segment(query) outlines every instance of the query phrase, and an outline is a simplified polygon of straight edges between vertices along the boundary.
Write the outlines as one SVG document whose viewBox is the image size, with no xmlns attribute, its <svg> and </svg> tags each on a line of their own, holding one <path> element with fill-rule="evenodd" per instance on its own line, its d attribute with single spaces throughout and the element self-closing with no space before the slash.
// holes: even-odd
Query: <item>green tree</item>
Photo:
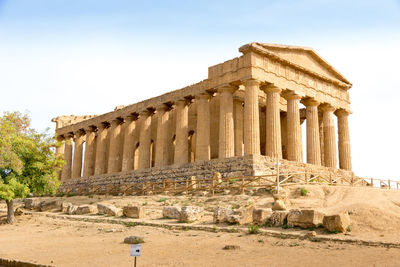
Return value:
<svg viewBox="0 0 400 267">
<path fill-rule="evenodd" d="M 26 197 L 30 192 L 40 195 L 54 194 L 59 186 L 58 174 L 64 162 L 61 155 L 55 155 L 54 147 L 61 145 L 61 143 L 57 143 L 47 132 L 43 133 L 38 133 L 30 127 L 30 121 L 29 117 L 18 112 L 5 112 L 0 119 L 0 199 L 6 200 L 7 206 L 7 223 L 13 223 L 14 217 L 13 199 Z"/>
</svg>

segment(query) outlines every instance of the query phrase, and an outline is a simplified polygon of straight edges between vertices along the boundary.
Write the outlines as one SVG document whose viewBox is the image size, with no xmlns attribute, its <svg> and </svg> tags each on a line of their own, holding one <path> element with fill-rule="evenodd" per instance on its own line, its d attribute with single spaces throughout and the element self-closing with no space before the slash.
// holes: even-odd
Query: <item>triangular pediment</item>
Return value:
<svg viewBox="0 0 400 267">
<path fill-rule="evenodd" d="M 326 61 L 321 57 L 311 48 L 295 46 L 273 44 L 263 43 L 252 43 L 242 47 L 240 50 L 242 53 L 251 47 L 256 47 L 263 50 L 268 53 L 273 55 L 278 58 L 282 59 L 293 64 L 301 67 L 319 75 L 351 85 L 351 83 L 341 74 L 336 70 Z"/>
</svg>

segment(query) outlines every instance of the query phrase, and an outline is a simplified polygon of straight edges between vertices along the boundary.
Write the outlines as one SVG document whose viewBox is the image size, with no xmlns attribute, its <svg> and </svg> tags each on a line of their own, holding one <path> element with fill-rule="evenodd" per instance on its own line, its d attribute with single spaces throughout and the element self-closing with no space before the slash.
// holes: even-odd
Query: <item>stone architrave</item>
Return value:
<svg viewBox="0 0 400 267">
<path fill-rule="evenodd" d="M 81 177 L 82 170 L 83 156 L 83 148 L 84 136 L 84 132 L 80 130 L 75 133 L 75 142 L 73 159 L 72 172 L 72 178 L 77 178 Z"/>
<path fill-rule="evenodd" d="M 188 140 L 188 102 L 185 98 L 176 102 L 176 128 L 175 132 L 176 136 L 176 140 L 174 156 L 174 164 L 180 165 L 183 164 L 188 163 L 188 149 L 189 145 Z"/>
<path fill-rule="evenodd" d="M 63 166 L 61 176 L 61 180 L 64 180 L 71 179 L 72 169 L 72 155 L 73 149 L 72 145 L 73 141 L 73 135 L 72 133 L 68 133 L 64 135 L 65 142 L 64 149 L 64 155 L 65 165 Z"/>
<path fill-rule="evenodd" d="M 260 81 L 253 79 L 248 79 L 243 82 L 245 89 L 244 112 L 243 122 L 244 124 L 244 154 L 247 155 L 253 154 L 258 155 L 260 154 L 260 140 L 259 117 L 259 93 Z"/>
<path fill-rule="evenodd" d="M 267 95 L 266 120 L 266 155 L 273 158 L 282 158 L 281 132 L 280 121 L 280 95 L 281 89 L 272 85 L 263 87 L 263 89 Z"/>
<path fill-rule="evenodd" d="M 325 162 L 325 166 L 328 167 L 336 168 L 337 166 L 337 151 L 336 146 L 335 129 L 334 122 L 333 113 L 336 109 L 330 105 L 326 104 L 325 104 L 320 108 L 322 108 L 323 114 L 323 119 L 324 141 L 324 150 Z"/>
<path fill-rule="evenodd" d="M 139 115 L 140 125 L 141 127 L 139 140 L 140 138 L 139 147 L 139 152 L 138 169 L 143 169 L 150 168 L 151 166 L 150 152 L 151 144 L 151 112 L 148 110 L 143 110 Z"/>
<path fill-rule="evenodd" d="M 83 177 L 86 177 L 94 175 L 95 161 L 95 154 L 96 150 L 95 143 L 95 135 L 96 135 L 94 127 L 89 127 L 85 129 L 86 136 L 86 140 L 84 160 Z"/>
<path fill-rule="evenodd" d="M 155 145 L 156 145 L 155 150 L 155 167 L 160 167 L 164 166 L 168 164 L 168 157 L 167 134 L 167 123 L 169 116 L 169 110 L 168 112 L 169 107 L 167 105 L 161 104 L 163 105 L 158 106 L 156 110 L 157 122 L 157 133 Z"/>
<path fill-rule="evenodd" d="M 236 97 L 235 96 L 233 100 L 234 120 L 234 128 L 235 156 L 242 156 L 243 154 L 243 101 Z"/>
<path fill-rule="evenodd" d="M 110 126 L 111 125 L 109 129 L 110 135 L 109 154 L 108 159 L 108 173 L 112 173 L 119 172 L 120 170 L 120 164 L 119 164 L 121 156 L 120 147 L 121 122 L 121 120 L 117 119 L 115 119 L 110 122 Z"/>
<path fill-rule="evenodd" d="M 209 101 L 211 97 L 209 94 L 201 94 L 196 97 L 197 112 L 196 143 L 196 148 L 195 161 L 197 162 L 199 161 L 210 160 L 210 106 Z"/>
<path fill-rule="evenodd" d="M 107 167 L 107 161 L 106 157 L 107 151 L 107 142 L 108 128 L 108 124 L 106 123 L 101 123 L 98 127 L 98 129 L 96 141 L 96 148 L 95 169 L 95 175 L 103 174 L 106 173 Z"/>
<path fill-rule="evenodd" d="M 307 99 L 301 102 L 306 106 L 306 121 L 307 155 L 307 163 L 316 165 L 320 166 L 321 164 L 320 138 L 319 133 L 319 129 L 318 108 L 319 102 L 312 99 Z"/>
<path fill-rule="evenodd" d="M 125 119 L 125 124 L 124 145 L 122 163 L 122 171 L 130 171 L 134 169 L 134 154 L 136 142 L 136 140 L 134 140 L 134 136 L 136 128 L 136 116 L 127 116 Z"/>
<path fill-rule="evenodd" d="M 218 91 L 220 95 L 220 105 L 219 136 L 219 155 L 218 153 L 219 158 L 226 158 L 233 157 L 235 153 L 234 148 L 234 129 L 233 106 L 233 93 L 235 92 L 236 88 L 232 86 L 229 85 L 221 87 Z"/>
<path fill-rule="evenodd" d="M 303 161 L 302 150 L 302 140 L 300 120 L 299 103 L 301 96 L 294 93 L 289 93 L 284 95 L 284 96 L 287 101 L 287 159 L 292 161 L 301 162 Z"/>
<path fill-rule="evenodd" d="M 351 152 L 350 139 L 348 121 L 348 115 L 351 113 L 343 109 L 340 109 L 335 112 L 336 116 L 337 114 L 338 122 L 338 138 L 339 160 L 339 167 L 342 169 L 352 171 Z"/>
</svg>

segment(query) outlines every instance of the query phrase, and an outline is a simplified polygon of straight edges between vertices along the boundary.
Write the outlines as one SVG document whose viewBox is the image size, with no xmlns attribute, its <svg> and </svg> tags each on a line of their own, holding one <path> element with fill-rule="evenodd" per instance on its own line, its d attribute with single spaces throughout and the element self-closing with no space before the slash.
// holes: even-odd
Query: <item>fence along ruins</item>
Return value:
<svg viewBox="0 0 400 267">
<path fill-rule="evenodd" d="M 91 193 L 126 192 L 127 188 L 135 188 L 139 184 L 150 183 L 162 185 L 163 181 L 182 181 L 181 186 L 195 178 L 213 184 L 210 188 L 219 183 L 211 179 L 215 171 L 221 173 L 223 178 L 258 176 L 268 177 L 276 171 L 275 162 L 279 159 L 282 163 L 281 172 L 289 175 L 292 181 L 296 176 L 292 173 L 303 173 L 302 181 L 315 181 L 314 176 L 326 181 L 337 181 L 364 184 L 356 181 L 352 170 L 348 118 L 351 113 L 348 89 L 353 85 L 311 48 L 260 43 L 250 43 L 239 48 L 241 56 L 208 68 L 208 78 L 198 83 L 129 106 L 119 106 L 112 112 L 94 116 L 62 116 L 52 119 L 56 124 L 56 135 L 59 140 L 65 141 L 65 145 L 56 150 L 63 155 L 66 163 L 61 172 L 62 190 L 80 193 Z M 303 159 L 302 133 L 301 126 L 304 122 L 306 126 L 306 159 Z M 306 107 L 300 109 L 300 103 Z"/>
</svg>

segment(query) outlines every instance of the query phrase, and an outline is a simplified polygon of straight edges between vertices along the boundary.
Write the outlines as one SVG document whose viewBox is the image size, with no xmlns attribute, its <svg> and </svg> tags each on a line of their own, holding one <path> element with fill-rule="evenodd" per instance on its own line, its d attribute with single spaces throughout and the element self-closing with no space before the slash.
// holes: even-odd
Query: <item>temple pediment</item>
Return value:
<svg viewBox="0 0 400 267">
<path fill-rule="evenodd" d="M 297 66 L 319 75 L 351 85 L 349 81 L 311 48 L 305 47 L 294 46 L 273 44 L 263 43 L 251 43 L 240 47 L 239 51 L 245 54 L 246 52 L 252 51 L 266 55 L 288 63 L 291 65 Z"/>
</svg>

